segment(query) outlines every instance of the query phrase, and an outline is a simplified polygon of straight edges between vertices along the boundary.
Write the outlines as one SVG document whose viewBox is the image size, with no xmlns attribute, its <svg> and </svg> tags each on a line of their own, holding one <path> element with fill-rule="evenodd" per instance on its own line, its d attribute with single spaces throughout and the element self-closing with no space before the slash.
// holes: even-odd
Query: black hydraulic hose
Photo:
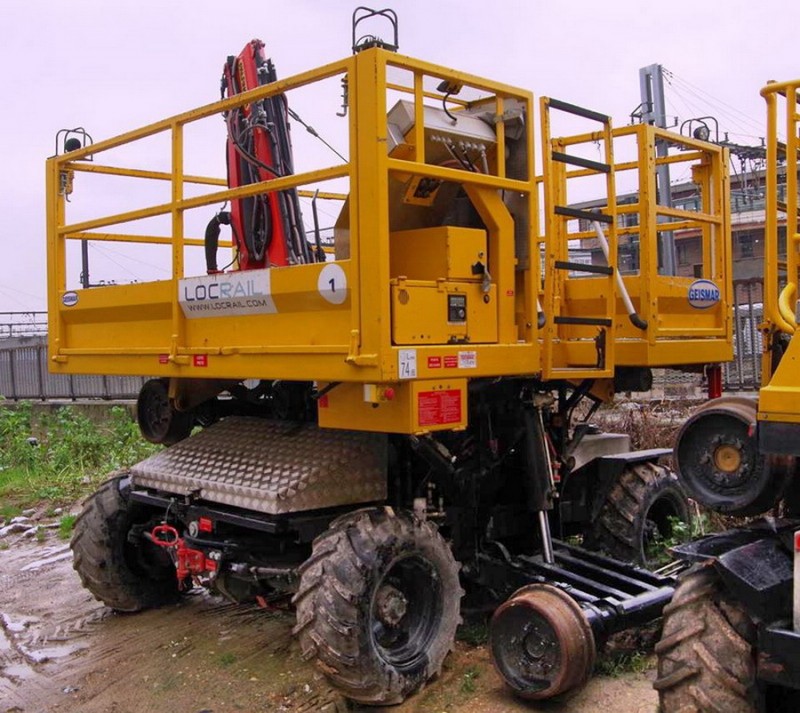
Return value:
<svg viewBox="0 0 800 713">
<path fill-rule="evenodd" d="M 642 330 L 647 330 L 648 326 L 648 322 L 640 317 L 637 312 L 632 312 L 634 313 L 629 314 L 629 318 L 632 324 L 636 327 Z"/>
<path fill-rule="evenodd" d="M 317 202 L 319 191 L 318 189 L 314 195 L 311 202 L 316 251 L 316 262 L 325 262 L 326 256 L 322 245 L 317 207 Z"/>
<path fill-rule="evenodd" d="M 533 512 L 548 510 L 553 506 L 549 496 L 549 480 L 546 435 L 544 434 L 540 414 L 534 408 L 526 407 L 523 411 L 523 420 L 525 427 L 525 490 L 528 509 Z"/>
<path fill-rule="evenodd" d="M 221 225 L 231 225 L 231 217 L 230 212 L 224 211 L 219 211 L 209 222 L 206 228 L 204 242 L 207 273 L 212 274 L 219 272 L 217 262 L 217 254 Z"/>
</svg>

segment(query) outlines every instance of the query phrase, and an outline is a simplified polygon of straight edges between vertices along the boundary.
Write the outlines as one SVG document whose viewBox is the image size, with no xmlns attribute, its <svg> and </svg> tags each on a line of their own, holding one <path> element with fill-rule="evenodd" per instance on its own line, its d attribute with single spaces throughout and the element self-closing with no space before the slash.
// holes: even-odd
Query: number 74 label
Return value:
<svg viewBox="0 0 800 713">
<path fill-rule="evenodd" d="M 400 379 L 412 379 L 417 377 L 417 351 L 413 349 L 398 350 L 398 373 Z"/>
</svg>

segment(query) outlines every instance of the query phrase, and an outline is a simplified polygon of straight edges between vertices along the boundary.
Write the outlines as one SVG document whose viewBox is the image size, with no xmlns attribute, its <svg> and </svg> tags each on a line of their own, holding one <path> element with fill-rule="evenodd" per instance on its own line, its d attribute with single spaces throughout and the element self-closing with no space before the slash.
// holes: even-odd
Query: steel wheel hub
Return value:
<svg viewBox="0 0 800 713">
<path fill-rule="evenodd" d="M 552 697 L 583 685 L 591 674 L 595 657 L 595 643 L 591 628 L 580 606 L 561 590 L 551 585 L 537 584 L 522 588 L 497 609 L 492 619 L 490 630 L 490 645 L 494 664 L 504 680 L 517 694 L 529 699 L 543 699 Z"/>
</svg>

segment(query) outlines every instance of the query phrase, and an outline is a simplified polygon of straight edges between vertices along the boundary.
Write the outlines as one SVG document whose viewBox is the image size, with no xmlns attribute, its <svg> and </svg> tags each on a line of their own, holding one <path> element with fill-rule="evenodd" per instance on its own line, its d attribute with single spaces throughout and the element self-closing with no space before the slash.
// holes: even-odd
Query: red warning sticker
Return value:
<svg viewBox="0 0 800 713">
<path fill-rule="evenodd" d="M 158 360 L 159 364 L 168 364 L 169 362 L 169 354 L 159 354 L 158 356 Z"/>
<path fill-rule="evenodd" d="M 456 389 L 437 391 L 426 391 L 418 393 L 418 421 L 420 426 L 428 426 L 460 423 L 462 418 L 461 397 L 461 391 Z"/>
<path fill-rule="evenodd" d="M 427 359 L 427 365 L 429 369 L 438 369 L 442 367 L 442 358 L 439 356 L 429 356 Z"/>
<path fill-rule="evenodd" d="M 458 368 L 458 355 L 445 355 L 444 358 L 444 368 Z"/>
<path fill-rule="evenodd" d="M 196 367 L 208 367 L 208 355 L 202 354 L 198 354 L 193 356 L 193 365 Z"/>
</svg>

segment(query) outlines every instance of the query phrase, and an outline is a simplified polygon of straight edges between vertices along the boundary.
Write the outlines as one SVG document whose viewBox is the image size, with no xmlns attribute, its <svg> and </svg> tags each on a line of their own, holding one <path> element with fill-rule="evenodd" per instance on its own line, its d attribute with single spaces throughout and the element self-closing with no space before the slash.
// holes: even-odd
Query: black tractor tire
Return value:
<svg viewBox="0 0 800 713">
<path fill-rule="evenodd" d="M 299 638 L 304 659 L 313 661 L 343 695 L 361 704 L 395 705 L 420 689 L 431 678 L 439 674 L 446 655 L 453 649 L 463 591 L 459 585 L 458 565 L 435 525 L 407 512 L 395 512 L 389 507 L 360 510 L 341 517 L 314 541 L 311 557 L 301 566 L 300 586 L 292 601 L 296 604 L 297 622 L 294 631 Z"/>
<path fill-rule="evenodd" d="M 758 400 L 754 397 L 725 396 L 707 402 L 695 410 L 679 431 L 674 446 L 674 457 L 679 478 L 687 493 L 702 506 L 731 516 L 742 517 L 761 514 L 773 508 L 786 493 L 787 487 L 794 481 L 796 458 L 766 454 L 760 451 L 757 429 Z"/>
<path fill-rule="evenodd" d="M 666 467 L 652 462 L 641 462 L 626 466 L 608 493 L 600 510 L 592 525 L 588 543 L 592 548 L 604 550 L 617 559 L 645 566 L 654 564 L 652 548 L 659 538 L 663 541 L 671 537 L 673 528 L 671 518 L 676 518 L 688 524 L 691 516 L 688 501 L 676 475 Z"/>
<path fill-rule="evenodd" d="M 126 474 L 117 474 L 108 479 L 85 502 L 81 513 L 75 523 L 71 540 L 74 567 L 84 587 L 109 607 L 120 612 L 133 612 L 177 602 L 180 596 L 175 567 L 163 549 L 144 541 L 137 544 L 129 541 L 128 535 L 133 525 L 150 520 L 150 512 L 132 507 L 128 499 L 129 481 Z"/>
<path fill-rule="evenodd" d="M 194 422 L 194 415 L 187 411 L 179 411 L 175 409 L 169 398 L 169 383 L 167 379 L 150 379 L 143 384 L 137 399 L 137 422 L 142 436 L 149 442 L 168 446 L 176 443 L 188 437 L 191 433 Z"/>
<path fill-rule="evenodd" d="M 655 648 L 658 658 L 658 676 L 654 684 L 659 696 L 661 713 L 758 713 L 762 708 L 756 677 L 755 626 L 739 603 L 726 594 L 712 566 L 698 565 L 682 576 L 671 602 L 663 610 L 663 631 L 661 639 Z"/>
</svg>

